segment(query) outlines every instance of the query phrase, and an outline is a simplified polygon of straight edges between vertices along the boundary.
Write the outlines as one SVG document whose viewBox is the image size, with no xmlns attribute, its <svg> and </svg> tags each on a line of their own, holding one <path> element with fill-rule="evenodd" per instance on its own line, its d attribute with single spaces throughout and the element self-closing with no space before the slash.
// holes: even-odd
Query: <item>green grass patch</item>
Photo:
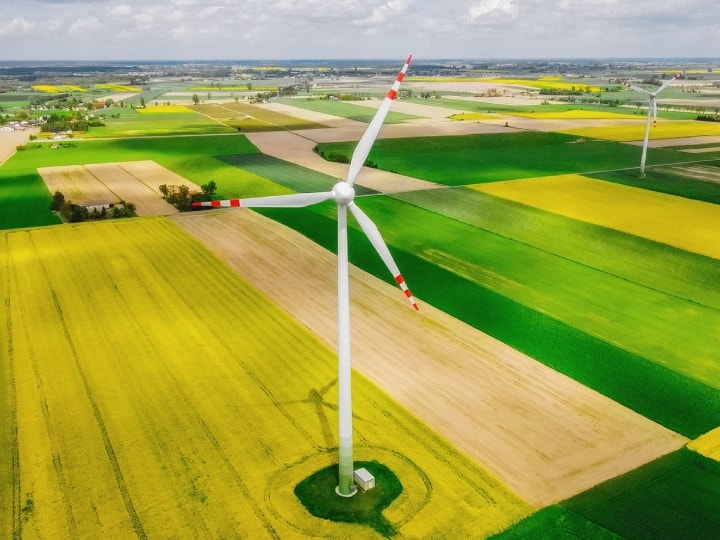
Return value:
<svg viewBox="0 0 720 540">
<path fill-rule="evenodd" d="M 282 185 L 295 192 L 313 192 L 330 191 L 337 182 L 337 178 L 267 155 L 255 154 L 227 155 L 218 157 L 224 162 Z M 359 185 L 354 185 L 356 194 L 363 195 L 378 193 L 376 191 Z M 247 197 L 247 194 L 237 193 L 238 197 Z"/>
<path fill-rule="evenodd" d="M 62 221 L 50 211 L 52 197 L 42 179 L 36 172 L 28 171 L 17 171 L 6 165 L 0 168 L 0 229 L 10 229 L 22 227 L 31 227 L 58 224 Z"/>
<path fill-rule="evenodd" d="M 392 524 L 386 520 L 382 513 L 400 494 L 403 488 L 397 476 L 387 467 L 376 461 L 359 461 L 354 463 L 356 468 L 364 467 L 375 477 L 376 483 L 373 489 L 366 491 L 359 490 L 353 497 L 347 498 L 336 495 L 335 488 L 338 484 L 337 465 L 332 465 L 318 471 L 302 481 L 295 487 L 294 492 L 305 508 L 314 516 L 333 521 L 362 524 L 372 528 L 385 537 L 392 537 L 396 532 Z"/>
<path fill-rule="evenodd" d="M 316 129 L 328 127 L 322 124 L 302 119 L 255 105 L 236 102 L 234 103 L 212 104 L 205 104 L 192 107 L 197 112 L 215 119 L 232 128 L 245 132 L 261 132 L 268 131 Z"/>
<path fill-rule="evenodd" d="M 639 148 L 607 141 L 589 141 L 577 143 L 577 137 L 558 133 L 528 132 L 515 133 L 436 137 L 422 137 L 410 139 L 382 139 L 375 142 L 369 158 L 381 169 L 448 185 L 463 185 L 513 179 L 629 168 L 639 167 Z M 667 163 L 690 161 L 687 154 L 665 149 L 648 149 L 648 161 L 654 163 Z M 352 142 L 321 143 L 318 149 L 326 155 L 333 153 L 350 156 L 356 143 Z"/>
<path fill-rule="evenodd" d="M 681 449 L 631 472 L 600 485 L 582 494 L 561 503 L 563 507 L 625 538 L 644 540 L 660 538 L 693 539 L 714 537 L 720 529 L 720 463 L 686 449 Z"/>
<path fill-rule="evenodd" d="M 298 108 L 349 119 L 365 123 L 369 123 L 377 112 L 376 108 L 343 101 L 336 101 L 325 99 L 291 99 L 280 101 Z M 417 116 L 390 110 L 384 122 L 386 124 L 393 124 L 406 122 L 407 120 L 421 118 Z"/>
<path fill-rule="evenodd" d="M 210 134 L 232 133 L 234 129 L 201 114 L 189 114 L 185 112 L 158 114 L 141 114 L 130 108 L 124 109 L 113 109 L 113 114 L 119 114 L 118 118 L 114 118 L 109 115 L 103 119 L 104 127 L 92 127 L 84 137 L 89 138 L 124 137 L 132 137 L 170 135 L 187 135 Z M 116 112 L 122 110 L 122 114 Z"/>
<path fill-rule="evenodd" d="M 622 540 L 622 537 L 561 506 L 549 506 L 529 516 L 502 533 L 492 536 L 491 540 L 575 540 L 579 539 L 606 540 Z"/>
</svg>

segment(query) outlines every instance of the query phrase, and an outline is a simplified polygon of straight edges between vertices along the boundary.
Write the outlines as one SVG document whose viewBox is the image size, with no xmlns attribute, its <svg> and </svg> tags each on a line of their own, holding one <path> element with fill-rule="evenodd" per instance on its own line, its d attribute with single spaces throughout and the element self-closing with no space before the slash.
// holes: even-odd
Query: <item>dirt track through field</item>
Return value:
<svg viewBox="0 0 720 540">
<path fill-rule="evenodd" d="M 354 368 L 364 374 L 419 418 L 533 504 L 543 506 L 571 496 L 683 446 L 686 439 L 658 425 L 421 301 L 420 313 L 412 311 L 399 289 L 351 266 L 352 351 Z M 236 271 L 334 348 L 336 344 L 336 257 L 294 231 L 248 210 L 221 210 L 172 216 L 178 225 L 206 244 Z"/>
</svg>

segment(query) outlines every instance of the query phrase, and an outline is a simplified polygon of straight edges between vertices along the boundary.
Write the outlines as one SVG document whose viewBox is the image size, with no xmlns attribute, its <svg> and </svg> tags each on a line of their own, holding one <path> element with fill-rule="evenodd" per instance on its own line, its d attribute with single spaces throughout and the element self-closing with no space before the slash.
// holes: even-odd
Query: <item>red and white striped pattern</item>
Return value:
<svg viewBox="0 0 720 540">
<path fill-rule="evenodd" d="M 419 311 L 419 308 L 411 292 L 406 284 L 404 279 L 402 275 L 400 274 L 393 277 L 405 295 L 411 303 L 414 309 Z"/>
<path fill-rule="evenodd" d="M 404 78 L 406 72 L 412 60 L 412 55 L 409 55 L 406 60 L 405 64 L 401 70 L 398 74 L 395 81 L 392 86 L 387 92 L 386 97 L 392 100 L 396 99 L 399 89 L 401 83 Z"/>
<path fill-rule="evenodd" d="M 221 200 L 205 201 L 191 202 L 192 206 L 199 207 L 241 207 L 241 199 L 231 199 L 229 200 Z"/>
</svg>

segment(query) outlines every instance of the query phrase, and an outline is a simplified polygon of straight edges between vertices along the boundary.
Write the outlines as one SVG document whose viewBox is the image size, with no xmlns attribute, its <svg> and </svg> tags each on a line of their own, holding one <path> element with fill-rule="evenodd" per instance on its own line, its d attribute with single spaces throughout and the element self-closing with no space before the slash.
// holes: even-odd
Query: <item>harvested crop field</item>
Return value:
<svg viewBox="0 0 720 540">
<path fill-rule="evenodd" d="M 139 216 L 162 215 L 169 215 L 178 211 L 163 199 L 158 188 L 162 185 L 187 185 L 191 191 L 201 191 L 198 186 L 151 160 L 131 162 L 94 164 L 38 168 L 39 172 L 51 193 L 59 191 L 65 195 L 65 199 L 76 204 L 91 206 L 102 204 L 115 203 L 121 200 L 134 203 Z"/>
<path fill-rule="evenodd" d="M 419 314 L 409 309 L 399 290 L 353 267 L 351 274 L 353 349 L 353 366 L 434 430 L 533 504 L 545 505 L 573 495 L 682 446 L 685 439 L 560 374 L 438 310 L 422 303 Z M 174 221 L 206 244 L 242 276 L 276 302 L 329 345 L 335 347 L 335 257 L 301 235 L 250 211 L 218 211 L 174 216 Z"/>
</svg>

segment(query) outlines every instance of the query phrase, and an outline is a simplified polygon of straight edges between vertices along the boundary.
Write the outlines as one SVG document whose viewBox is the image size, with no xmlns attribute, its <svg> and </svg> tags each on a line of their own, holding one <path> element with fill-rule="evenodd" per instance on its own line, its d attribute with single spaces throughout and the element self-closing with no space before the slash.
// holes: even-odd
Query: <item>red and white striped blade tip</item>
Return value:
<svg viewBox="0 0 720 540">
<path fill-rule="evenodd" d="M 415 310 L 419 311 L 418 305 L 414 297 L 408 287 L 402 275 L 398 273 L 398 275 L 394 277 L 396 282 L 400 287 L 403 292 L 408 299 Z"/>
<path fill-rule="evenodd" d="M 195 207 L 241 207 L 241 199 L 232 199 L 230 200 L 222 200 L 204 201 L 200 201 L 192 202 L 191 205 Z"/>
</svg>

